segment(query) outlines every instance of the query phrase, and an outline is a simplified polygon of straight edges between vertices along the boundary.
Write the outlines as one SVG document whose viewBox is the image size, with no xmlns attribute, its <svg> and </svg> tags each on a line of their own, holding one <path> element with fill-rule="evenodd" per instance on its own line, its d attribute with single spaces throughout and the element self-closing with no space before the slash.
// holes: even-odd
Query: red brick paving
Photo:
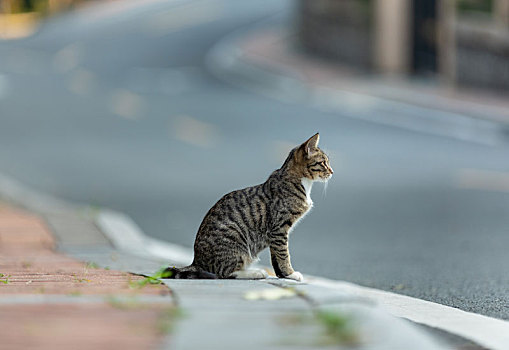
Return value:
<svg viewBox="0 0 509 350">
<path fill-rule="evenodd" d="M 138 305 L 134 307 L 121 307 L 115 303 L 102 302 L 98 303 L 17 305 L 2 305 L 0 313 L 0 349 L 153 349 L 162 341 L 162 334 L 158 329 L 158 321 L 167 314 L 168 307 L 159 305 Z M 72 295 L 78 298 L 83 295 L 148 295 L 168 294 L 167 288 L 162 285 L 149 285 L 140 289 L 132 289 L 128 283 L 142 278 L 124 272 L 95 268 L 55 251 L 55 242 L 44 221 L 34 215 L 0 203 L 0 273 L 4 275 L 0 280 L 0 299 L 22 294 Z"/>
<path fill-rule="evenodd" d="M 124 309 L 105 304 L 85 304 L 57 305 L 40 304 L 40 305 L 2 306 L 0 314 L 0 348 L 4 350 L 34 349 L 41 350 L 70 349 L 76 350 L 81 349 L 108 350 L 119 349 L 127 350 L 146 349 L 156 349 L 160 343 L 162 335 L 159 328 L 161 313 L 161 306 L 144 306 L 139 309 Z"/>
</svg>

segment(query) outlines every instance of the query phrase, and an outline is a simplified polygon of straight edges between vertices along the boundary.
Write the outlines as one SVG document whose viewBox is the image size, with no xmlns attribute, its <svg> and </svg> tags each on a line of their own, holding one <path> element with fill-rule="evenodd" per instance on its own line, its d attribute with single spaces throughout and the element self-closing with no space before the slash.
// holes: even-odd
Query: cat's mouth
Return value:
<svg viewBox="0 0 509 350">
<path fill-rule="evenodd" d="M 319 180 L 320 182 L 324 182 L 324 183 L 329 181 L 332 178 L 332 174 L 327 175 L 329 176 L 324 177 L 320 177 Z"/>
</svg>

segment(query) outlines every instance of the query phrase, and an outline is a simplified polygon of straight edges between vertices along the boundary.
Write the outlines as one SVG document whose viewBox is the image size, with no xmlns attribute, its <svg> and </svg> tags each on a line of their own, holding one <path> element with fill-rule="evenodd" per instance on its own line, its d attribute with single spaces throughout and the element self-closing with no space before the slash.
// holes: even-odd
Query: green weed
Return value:
<svg viewBox="0 0 509 350">
<path fill-rule="evenodd" d="M 150 276 L 144 276 L 145 278 L 141 280 L 133 281 L 129 281 L 128 283 L 131 288 L 142 288 L 149 284 L 159 284 L 163 283 L 159 279 L 166 278 L 170 278 L 172 275 L 172 271 L 168 271 L 166 267 L 163 267 L 154 274 Z"/>
<path fill-rule="evenodd" d="M 337 311 L 324 310 L 320 310 L 316 312 L 315 316 L 319 323 L 323 326 L 326 336 L 331 343 L 340 344 L 355 345 L 359 343 L 359 336 L 355 329 L 355 326 L 351 315 L 341 313 Z"/>
<path fill-rule="evenodd" d="M 279 319 L 280 325 L 284 328 L 283 334 L 290 338 L 282 340 L 281 344 L 287 345 L 304 344 L 315 347 L 316 346 L 320 347 L 325 346 L 355 347 L 361 344 L 361 337 L 356 325 L 355 316 L 335 310 L 320 310 L 314 309 L 312 314 L 304 313 L 289 314 L 284 316 Z"/>
<path fill-rule="evenodd" d="M 7 284 L 9 284 L 10 283 L 9 278 L 12 276 L 10 275 L 5 275 L 1 273 L 0 274 L 0 278 L 5 278 L 4 280 L 0 279 L 0 283 Z"/>
<path fill-rule="evenodd" d="M 90 269 L 98 269 L 99 267 L 100 266 L 96 263 L 92 261 L 87 261 L 89 262 L 86 262 L 85 268 Z"/>
</svg>

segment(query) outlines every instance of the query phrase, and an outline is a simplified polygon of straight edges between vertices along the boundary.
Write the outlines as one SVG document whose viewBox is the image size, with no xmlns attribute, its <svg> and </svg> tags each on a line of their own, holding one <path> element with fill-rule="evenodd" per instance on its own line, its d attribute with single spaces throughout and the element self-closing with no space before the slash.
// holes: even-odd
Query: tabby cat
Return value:
<svg viewBox="0 0 509 350">
<path fill-rule="evenodd" d="M 183 268 L 168 267 L 166 271 L 173 278 L 226 278 L 259 279 L 267 277 L 267 273 L 263 270 L 246 269 L 257 258 L 258 253 L 269 246 L 272 265 L 277 276 L 281 278 L 287 278 L 299 281 L 303 280 L 302 274 L 294 270 L 291 265 L 288 244 L 290 232 L 312 207 L 313 203 L 310 197 L 313 182 L 317 181 L 326 182 L 334 174 L 327 155 L 318 148 L 319 134 L 317 133 L 301 145 L 292 149 L 281 168 L 274 171 L 264 183 L 229 193 L 222 197 L 206 214 L 199 228 L 194 245 L 194 259 L 191 265 Z"/>
</svg>

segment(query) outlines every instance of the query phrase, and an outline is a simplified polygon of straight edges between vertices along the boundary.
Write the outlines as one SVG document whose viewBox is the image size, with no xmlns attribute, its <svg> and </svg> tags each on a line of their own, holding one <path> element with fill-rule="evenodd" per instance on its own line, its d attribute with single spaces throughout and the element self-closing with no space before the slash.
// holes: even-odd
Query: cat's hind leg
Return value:
<svg viewBox="0 0 509 350">
<path fill-rule="evenodd" d="M 265 270 L 261 269 L 245 269 L 247 270 L 242 270 L 236 271 L 231 274 L 231 277 L 237 279 L 264 279 L 268 277 L 268 273 Z"/>
</svg>

